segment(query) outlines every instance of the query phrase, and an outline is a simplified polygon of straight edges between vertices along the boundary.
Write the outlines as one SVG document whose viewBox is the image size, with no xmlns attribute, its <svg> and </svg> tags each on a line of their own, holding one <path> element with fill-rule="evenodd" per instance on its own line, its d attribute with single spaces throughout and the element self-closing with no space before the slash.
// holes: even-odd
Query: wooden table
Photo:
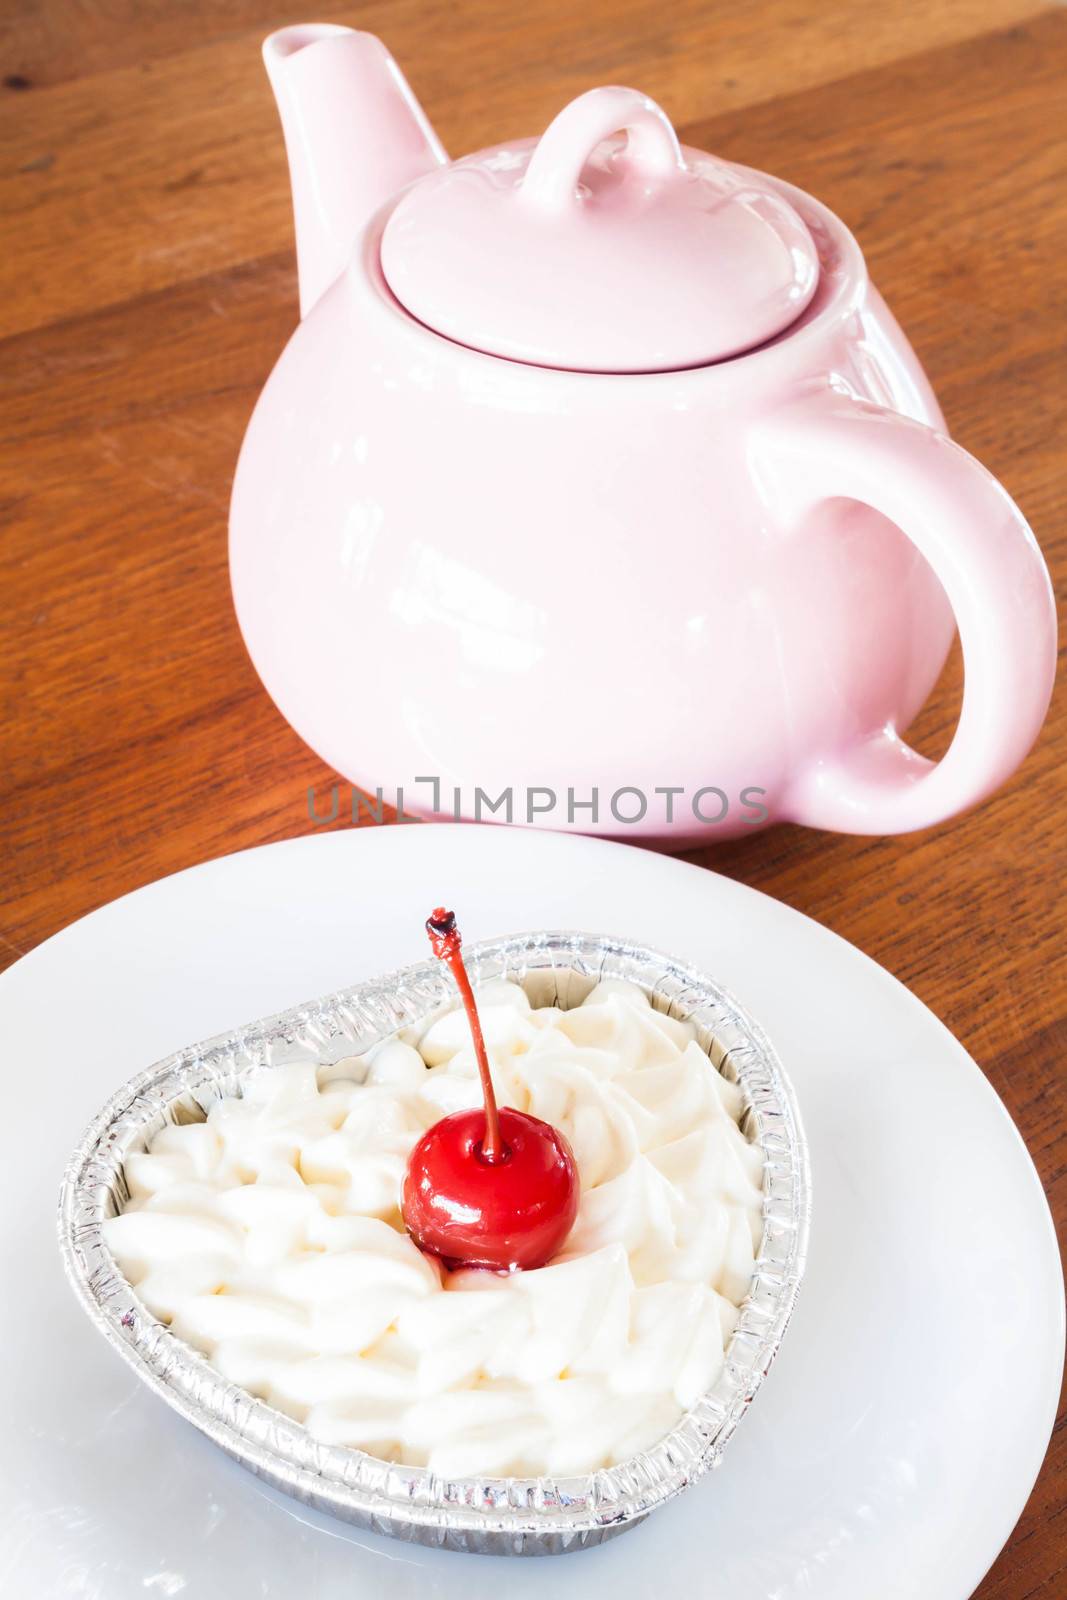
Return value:
<svg viewBox="0 0 1067 1600">
<path fill-rule="evenodd" d="M 172 0 L 9 0 L 0 27 L 1 186 L 8 245 L 0 257 L 0 570 L 3 578 L 0 965 L 114 895 L 211 856 L 310 830 L 305 794 L 331 777 L 274 710 L 247 660 L 231 610 L 226 569 L 226 513 L 231 471 L 248 412 L 296 316 L 289 196 L 280 132 L 257 50 L 270 27 L 316 15 L 305 0 L 273 12 L 251 0 L 174 4 Z M 459 152 L 542 127 L 569 96 L 599 82 L 635 83 L 667 106 L 686 141 L 777 173 L 818 194 L 850 224 L 933 380 L 955 436 L 1005 482 L 1035 526 L 1054 571 L 1064 572 L 1064 306 L 1067 301 L 1067 14 L 1032 0 L 673 0 L 479 0 L 456 7 L 436 0 L 374 0 L 335 17 L 386 36 L 448 147 Z M 784 828 L 702 852 L 698 860 L 779 896 L 848 937 L 899 976 L 944 1019 L 984 1067 L 1027 1138 L 1061 1224 L 1067 1217 L 1064 829 L 1067 824 L 1067 701 L 1059 697 L 1038 747 L 1015 780 L 979 813 L 911 839 L 859 840 Z M 1067 1591 L 1067 1430 L 1060 1426 L 1036 1491 L 1013 1539 L 977 1593 L 985 1600 L 1053 1600 Z M 944 748 L 958 707 L 960 671 L 954 659 L 913 737 L 929 754 Z"/>
</svg>

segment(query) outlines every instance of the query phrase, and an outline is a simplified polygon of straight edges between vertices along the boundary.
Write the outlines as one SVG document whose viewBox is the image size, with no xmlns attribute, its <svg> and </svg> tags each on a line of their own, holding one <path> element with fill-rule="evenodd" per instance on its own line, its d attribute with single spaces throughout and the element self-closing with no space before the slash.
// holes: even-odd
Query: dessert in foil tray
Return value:
<svg viewBox="0 0 1067 1600">
<path fill-rule="evenodd" d="M 399 1209 L 405 1162 L 418 1137 L 443 1114 L 481 1105 L 481 1090 L 462 1010 L 447 1013 L 418 1037 L 394 1039 L 323 1074 L 310 1063 L 285 1066 L 254 1081 L 243 1096 L 220 1099 L 203 1123 L 167 1126 L 124 1165 L 131 1198 L 104 1236 L 143 1303 L 232 1380 L 303 1423 L 315 1437 L 453 1476 L 582 1473 L 617 1463 L 660 1439 L 718 1377 L 762 1234 L 762 1154 L 740 1131 L 741 1093 L 714 1068 L 688 1025 L 656 1012 L 633 984 L 599 984 L 574 1011 L 532 1007 L 520 985 L 497 982 L 480 991 L 479 1001 L 499 1101 L 542 1118 L 566 1134 L 582 1179 L 580 1210 L 561 1252 L 545 1267 L 504 1274 L 471 1267 L 449 1271 L 408 1237 Z"/>
<path fill-rule="evenodd" d="M 716 1044 L 703 1015 L 645 982 L 646 954 L 591 962 L 578 940 L 572 968 L 547 944 L 550 986 L 476 955 L 473 992 L 451 914 L 436 911 L 428 926 L 465 1002 L 448 983 L 438 1003 L 351 1053 L 304 1051 L 229 1078 L 212 1094 L 176 1102 L 124 1151 L 98 1219 L 99 1243 L 133 1293 L 139 1340 L 154 1326 L 158 1387 L 169 1382 L 158 1339 L 215 1373 L 231 1408 L 201 1396 L 196 1403 L 232 1422 L 232 1395 L 245 1395 L 250 1412 L 277 1418 L 269 1449 L 296 1435 L 309 1459 L 373 1464 L 393 1501 L 384 1515 L 318 1498 L 220 1438 L 226 1448 L 301 1497 L 385 1531 L 470 1549 L 563 1550 L 621 1531 L 713 1463 L 780 1341 L 802 1269 L 808 1189 L 802 1137 L 782 1074 L 762 1037 Z M 737 1070 L 754 1053 L 754 1081 Z"/>
</svg>

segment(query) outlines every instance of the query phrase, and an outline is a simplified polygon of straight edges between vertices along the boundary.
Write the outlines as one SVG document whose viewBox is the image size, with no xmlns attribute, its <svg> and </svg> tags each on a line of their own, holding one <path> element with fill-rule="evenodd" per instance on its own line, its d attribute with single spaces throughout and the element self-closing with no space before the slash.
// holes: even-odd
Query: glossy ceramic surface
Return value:
<svg viewBox="0 0 1067 1600">
<path fill-rule="evenodd" d="M 388 56 L 367 36 L 300 29 L 267 44 L 292 154 L 302 271 L 309 250 L 316 270 L 301 300 L 311 307 L 258 402 L 238 464 L 231 516 L 231 569 L 238 616 L 253 660 L 282 713 L 330 764 L 357 784 L 390 792 L 432 773 L 470 816 L 475 793 L 546 786 L 562 798 L 551 824 L 595 831 L 708 839 L 709 826 L 667 792 L 713 786 L 729 799 L 718 837 L 752 826 L 740 798 L 757 793 L 765 817 L 875 834 L 924 827 L 982 799 L 1021 762 L 1045 715 L 1055 664 L 1055 622 L 1048 576 L 1030 529 L 1001 487 L 943 434 L 943 419 L 908 344 L 867 277 L 860 251 L 842 224 L 809 196 L 739 167 L 729 169 L 739 187 L 776 195 L 816 243 L 820 273 L 811 303 L 779 336 L 735 360 L 679 371 L 622 375 L 554 370 L 480 353 L 431 331 L 400 307 L 381 274 L 382 235 L 420 192 L 443 195 L 453 181 Z M 956 619 L 967 680 L 960 725 L 946 758 L 932 766 L 899 739 L 938 676 Z M 355 70 L 378 81 L 378 142 L 357 144 L 350 127 Z M 638 788 L 647 802 L 639 823 L 621 829 L 606 800 L 622 787 Z M 568 187 L 582 142 L 565 121 L 571 166 L 551 152 L 549 195 Z M 355 242 L 348 266 L 319 300 L 329 240 L 335 268 L 345 225 Z M 333 222 L 304 223 L 318 174 Z M 662 128 L 655 146 L 637 145 L 632 165 L 666 160 Z M 374 693 L 357 695 L 374 661 Z M 596 818 L 586 804 L 594 785 L 602 796 Z M 599 126 L 621 120 L 613 99 Z M 398 199 L 394 187 L 425 174 Z"/>
<path fill-rule="evenodd" d="M 305 315 L 347 264 L 362 223 L 381 198 L 448 159 L 391 54 L 377 38 L 336 24 L 310 24 L 278 30 L 263 43 L 264 63 L 281 112 L 292 185 L 299 271 L 301 314 Z"/>
<path fill-rule="evenodd" d="M 289 1600 L 304 1593 L 318 1600 L 501 1600 L 538 1600 L 549 1577 L 554 1600 L 656 1600 L 665 1589 L 710 1600 L 967 1600 L 1018 1516 L 1046 1446 L 1062 1373 L 1063 1284 L 1048 1208 L 1020 1139 L 979 1070 L 939 1023 L 893 979 L 839 939 L 764 895 L 657 854 L 526 829 L 399 827 L 330 833 L 245 853 L 162 881 L 91 915 L 0 975 L 0 1046 L 7 1062 L 6 1125 L 33 1134 L 9 1139 L 0 1175 L 0 1399 L 6 1424 L 0 1441 L 2 1588 L 14 1598 L 104 1600 Z M 719 1470 L 624 1538 L 559 1562 L 507 1563 L 408 1546 L 342 1527 L 263 1487 L 156 1399 L 88 1327 L 66 1284 L 54 1243 L 54 1202 L 65 1159 L 96 1107 L 146 1061 L 226 1028 L 235 1016 L 263 1016 L 421 954 L 428 888 L 459 907 L 472 944 L 517 924 L 597 926 L 636 936 L 717 974 L 774 1039 L 802 1106 L 817 1188 L 805 1286 L 777 1363 Z"/>
<path fill-rule="evenodd" d="M 701 365 L 736 354 L 778 333 L 794 321 L 815 293 L 819 264 L 813 238 L 794 209 L 768 181 L 689 150 L 684 159 L 672 126 L 660 106 L 630 89 L 592 89 L 568 105 L 539 140 L 519 141 L 451 164 L 411 187 L 392 211 L 380 242 L 384 281 L 401 304 L 425 325 L 472 348 L 544 366 L 602 372 L 643 372 Z M 625 143 L 610 138 L 618 129 L 628 130 Z"/>
</svg>

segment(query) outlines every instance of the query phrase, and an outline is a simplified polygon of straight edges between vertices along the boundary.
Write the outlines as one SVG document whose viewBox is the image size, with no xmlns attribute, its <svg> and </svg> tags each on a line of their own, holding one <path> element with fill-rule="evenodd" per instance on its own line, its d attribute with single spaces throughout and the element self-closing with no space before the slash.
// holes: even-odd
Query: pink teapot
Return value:
<svg viewBox="0 0 1067 1600">
<path fill-rule="evenodd" d="M 1047 710 L 1055 666 L 1055 617 L 1047 572 L 1028 525 L 997 481 L 948 438 L 931 388 L 842 223 L 810 196 L 762 174 L 680 146 L 663 110 L 629 88 L 595 88 L 565 108 L 539 140 L 520 139 L 450 163 L 391 56 L 375 37 L 327 24 L 275 32 L 263 52 L 282 116 L 293 185 L 302 320 L 264 389 L 244 440 L 233 491 L 230 564 L 238 618 L 255 665 L 284 716 L 323 758 L 360 788 L 403 794 L 407 811 L 538 823 L 627 837 L 718 838 L 781 819 L 857 833 L 891 833 L 929 826 L 986 796 L 1023 761 Z M 958 626 L 967 678 L 958 726 L 947 754 L 932 764 L 900 739 L 936 680 Z"/>
</svg>

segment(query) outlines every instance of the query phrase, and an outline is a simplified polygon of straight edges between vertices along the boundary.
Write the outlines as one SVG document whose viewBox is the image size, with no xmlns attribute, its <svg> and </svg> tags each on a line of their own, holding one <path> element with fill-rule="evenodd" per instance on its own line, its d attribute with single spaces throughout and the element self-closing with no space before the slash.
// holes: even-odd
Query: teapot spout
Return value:
<svg viewBox="0 0 1067 1600">
<path fill-rule="evenodd" d="M 346 265 L 361 225 L 390 194 L 448 158 L 392 55 L 375 36 L 330 23 L 290 26 L 273 33 L 263 43 L 263 57 L 281 117 L 290 171 L 295 224 L 301 316 L 305 316 Z"/>
</svg>

